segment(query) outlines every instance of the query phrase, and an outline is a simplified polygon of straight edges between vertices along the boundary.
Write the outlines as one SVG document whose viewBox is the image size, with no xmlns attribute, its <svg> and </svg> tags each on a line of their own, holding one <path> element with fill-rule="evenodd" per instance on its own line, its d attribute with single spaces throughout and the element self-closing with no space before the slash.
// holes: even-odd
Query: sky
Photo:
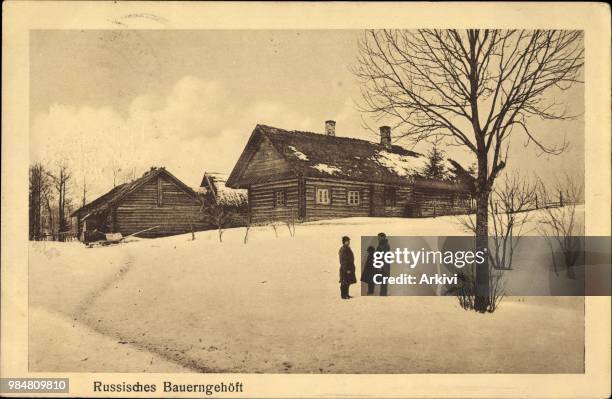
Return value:
<svg viewBox="0 0 612 399">
<path fill-rule="evenodd" d="M 378 141 L 378 137 L 364 126 L 369 126 L 375 131 L 383 122 L 373 120 L 357 110 L 361 99 L 359 83 L 351 72 L 357 56 L 357 42 L 364 32 L 355 30 L 196 30 L 118 30 L 114 31 L 40 30 L 30 32 L 30 158 L 53 167 L 60 162 L 67 162 L 73 171 L 72 196 L 79 199 L 86 181 L 89 201 L 134 175 L 138 177 L 151 166 L 163 166 L 191 187 L 199 186 L 204 171 L 230 172 L 257 123 L 288 129 L 323 132 L 325 119 L 336 120 L 336 135 Z M 526 139 L 517 134 L 511 141 L 508 172 L 519 170 L 524 175 L 537 174 L 548 182 L 564 171 L 581 177 L 584 172 L 584 123 L 582 118 L 567 122 L 530 120 L 530 127 L 549 142 L 554 143 L 566 137 L 571 146 L 560 156 L 544 156 L 532 145 L 525 147 Z M 565 92 L 553 93 L 556 101 L 566 103 L 571 113 L 584 113 L 584 93 L 581 84 Z M 447 155 L 467 165 L 473 162 L 472 156 L 459 147 L 446 147 Z M 423 153 L 431 146 L 427 143 L 413 144 L 398 142 Z"/>
</svg>

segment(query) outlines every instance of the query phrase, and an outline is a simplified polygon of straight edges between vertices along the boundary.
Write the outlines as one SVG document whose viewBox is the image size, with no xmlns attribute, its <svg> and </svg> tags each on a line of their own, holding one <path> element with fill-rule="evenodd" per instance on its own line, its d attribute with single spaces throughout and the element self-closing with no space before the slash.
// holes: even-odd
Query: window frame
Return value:
<svg viewBox="0 0 612 399">
<path fill-rule="evenodd" d="M 275 190 L 274 193 L 274 208 L 286 207 L 287 205 L 287 195 L 286 190 Z M 281 200 L 282 198 L 282 202 L 279 202 L 279 196 Z"/>
<path fill-rule="evenodd" d="M 360 206 L 361 204 L 361 194 L 360 190 L 349 190 L 351 189 L 347 190 L 347 204 L 351 206 Z M 351 195 L 352 193 L 355 194 L 356 202 L 351 202 Z"/>
<path fill-rule="evenodd" d="M 331 191 L 329 187 L 316 187 L 315 192 L 315 204 L 318 205 L 324 205 L 328 206 L 331 205 Z M 319 199 L 319 192 L 326 192 L 327 194 L 326 198 L 328 202 L 320 202 Z"/>
</svg>

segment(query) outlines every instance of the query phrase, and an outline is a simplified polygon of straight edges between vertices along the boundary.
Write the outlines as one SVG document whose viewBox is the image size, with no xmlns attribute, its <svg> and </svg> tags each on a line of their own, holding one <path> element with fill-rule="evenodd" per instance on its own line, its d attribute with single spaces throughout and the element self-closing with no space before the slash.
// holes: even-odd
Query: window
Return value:
<svg viewBox="0 0 612 399">
<path fill-rule="evenodd" d="M 395 206 L 396 204 L 396 189 L 393 187 L 386 187 L 384 190 L 384 205 L 387 206 Z"/>
<path fill-rule="evenodd" d="M 360 203 L 360 192 L 358 191 L 348 191 L 347 200 L 348 204 L 351 205 L 359 205 Z"/>
<path fill-rule="evenodd" d="M 279 207 L 286 206 L 286 192 L 284 191 L 276 191 L 274 197 L 274 205 L 275 207 Z"/>
<path fill-rule="evenodd" d="M 329 189 L 325 188 L 317 188 L 316 193 L 316 203 L 319 204 L 330 204 L 330 202 Z"/>
</svg>

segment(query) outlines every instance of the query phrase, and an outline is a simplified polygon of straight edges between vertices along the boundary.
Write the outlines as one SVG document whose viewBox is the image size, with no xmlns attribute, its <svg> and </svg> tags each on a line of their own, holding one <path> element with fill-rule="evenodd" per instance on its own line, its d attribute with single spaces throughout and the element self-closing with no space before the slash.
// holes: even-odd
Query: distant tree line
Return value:
<svg viewBox="0 0 612 399">
<path fill-rule="evenodd" d="M 50 240 L 65 241 L 73 238 L 74 234 L 70 216 L 75 207 L 69 195 L 72 181 L 72 173 L 66 164 L 60 164 L 53 169 L 38 162 L 30 166 L 29 171 L 29 240 Z M 85 202 L 85 190 L 83 200 Z"/>
</svg>

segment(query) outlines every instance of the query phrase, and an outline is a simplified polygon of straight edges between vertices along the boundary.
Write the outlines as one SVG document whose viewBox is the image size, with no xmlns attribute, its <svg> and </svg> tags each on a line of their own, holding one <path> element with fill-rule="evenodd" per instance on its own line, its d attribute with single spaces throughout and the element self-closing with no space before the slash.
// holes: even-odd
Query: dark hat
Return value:
<svg viewBox="0 0 612 399">
<path fill-rule="evenodd" d="M 345 241 L 350 241 L 350 237 L 346 236 L 343 236 L 342 239 L 342 243 L 347 242 Z"/>
<path fill-rule="evenodd" d="M 383 238 L 387 237 L 386 236 L 386 234 L 382 232 L 381 231 L 378 235 L 378 237 Z"/>
</svg>

